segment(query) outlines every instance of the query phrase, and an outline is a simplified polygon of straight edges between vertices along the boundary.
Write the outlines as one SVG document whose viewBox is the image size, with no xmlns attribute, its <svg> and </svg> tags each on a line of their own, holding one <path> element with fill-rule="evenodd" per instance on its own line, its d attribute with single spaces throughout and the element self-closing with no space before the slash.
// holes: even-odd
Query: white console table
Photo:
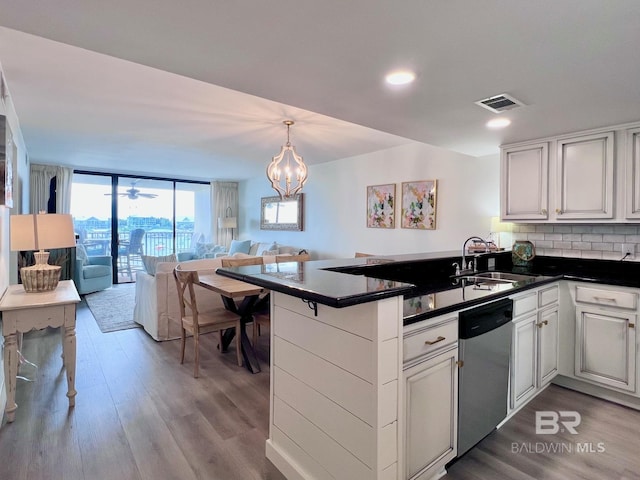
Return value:
<svg viewBox="0 0 640 480">
<path fill-rule="evenodd" d="M 35 329 L 39 330 L 49 327 L 64 327 L 61 331 L 63 343 L 63 360 L 67 378 L 69 404 L 72 408 L 75 404 L 75 379 L 76 345 L 75 329 L 76 321 L 76 304 L 81 301 L 72 280 L 59 281 L 58 287 L 53 291 L 38 293 L 26 293 L 22 285 L 10 285 L 0 301 L 0 310 L 2 314 L 2 333 L 5 339 L 4 356 L 4 364 L 7 399 L 6 410 L 7 422 L 14 422 L 17 406 L 15 402 L 16 380 L 18 369 L 17 340 L 18 335 Z"/>
</svg>

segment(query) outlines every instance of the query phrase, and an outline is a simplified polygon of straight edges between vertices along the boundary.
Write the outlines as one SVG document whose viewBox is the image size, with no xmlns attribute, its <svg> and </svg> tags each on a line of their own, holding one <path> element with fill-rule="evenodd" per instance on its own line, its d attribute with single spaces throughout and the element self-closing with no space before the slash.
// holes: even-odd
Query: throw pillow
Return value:
<svg viewBox="0 0 640 480">
<path fill-rule="evenodd" d="M 146 272 L 151 275 L 155 277 L 157 264 L 161 262 L 177 262 L 176 254 L 171 254 L 164 256 L 149 256 L 143 255 L 141 256 L 144 267 Z"/>
<path fill-rule="evenodd" d="M 264 251 L 270 251 L 278 249 L 276 242 L 260 242 L 252 245 L 251 250 L 249 253 L 250 254 L 258 256 L 265 255 Z"/>
<path fill-rule="evenodd" d="M 279 254 L 279 249 L 275 249 L 273 250 L 266 250 L 262 252 L 262 256 L 274 256 Z"/>
<path fill-rule="evenodd" d="M 232 255 L 236 253 L 242 253 L 249 254 L 250 249 L 251 245 L 251 240 L 240 241 L 238 240 L 232 240 L 229 250 L 228 255 Z"/>
<path fill-rule="evenodd" d="M 195 258 L 204 258 L 208 255 L 211 255 L 218 252 L 223 251 L 223 247 L 222 246 L 211 243 L 197 242 L 195 252 Z"/>
<path fill-rule="evenodd" d="M 85 266 L 89 264 L 88 254 L 87 253 L 85 247 L 81 244 L 77 244 L 76 247 L 76 258 L 78 263 L 79 261 L 81 265 Z"/>
</svg>

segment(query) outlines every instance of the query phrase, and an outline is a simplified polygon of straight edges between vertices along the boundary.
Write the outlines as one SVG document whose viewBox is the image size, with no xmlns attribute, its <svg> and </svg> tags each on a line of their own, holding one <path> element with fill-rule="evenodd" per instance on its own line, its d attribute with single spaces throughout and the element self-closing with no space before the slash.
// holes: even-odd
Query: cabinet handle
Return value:
<svg viewBox="0 0 640 480">
<path fill-rule="evenodd" d="M 629 328 L 633 329 L 635 328 L 635 324 L 633 323 L 629 323 Z"/>
<path fill-rule="evenodd" d="M 542 328 L 544 325 L 548 325 L 548 320 L 545 320 L 537 324 L 538 328 Z"/>
<path fill-rule="evenodd" d="M 547 209 L 542 209 L 541 212 L 544 216 L 545 215 L 547 214 Z"/>
<path fill-rule="evenodd" d="M 446 338 L 442 336 L 438 336 L 438 338 L 437 339 L 433 341 L 428 341 L 430 340 L 425 341 L 425 344 L 428 345 L 432 345 L 440 342 L 445 340 Z"/>
<path fill-rule="evenodd" d="M 592 298 L 598 302 L 602 301 L 604 302 L 617 303 L 617 299 L 616 298 L 608 297 L 599 297 L 595 296 Z"/>
</svg>

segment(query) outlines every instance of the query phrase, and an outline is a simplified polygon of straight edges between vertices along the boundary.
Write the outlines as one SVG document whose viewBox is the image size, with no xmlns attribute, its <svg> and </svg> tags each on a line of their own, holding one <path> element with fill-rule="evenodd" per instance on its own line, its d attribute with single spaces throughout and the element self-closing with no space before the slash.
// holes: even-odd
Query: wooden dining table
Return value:
<svg viewBox="0 0 640 480">
<path fill-rule="evenodd" d="M 224 304 L 227 309 L 238 314 L 241 318 L 241 343 L 242 353 L 246 368 L 252 373 L 257 373 L 261 371 L 255 350 L 246 332 L 246 324 L 253 321 L 252 315 L 257 305 L 261 300 L 260 295 L 269 292 L 265 288 L 231 278 L 215 274 L 203 274 L 198 276 L 198 285 L 221 295 Z M 224 352 L 236 333 L 234 329 L 229 329 L 224 332 L 221 348 Z"/>
</svg>

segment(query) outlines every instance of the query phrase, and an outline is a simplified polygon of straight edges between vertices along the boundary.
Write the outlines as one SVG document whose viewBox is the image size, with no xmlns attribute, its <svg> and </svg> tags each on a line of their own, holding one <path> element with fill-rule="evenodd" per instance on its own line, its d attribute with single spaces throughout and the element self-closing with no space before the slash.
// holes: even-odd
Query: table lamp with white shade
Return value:
<svg viewBox="0 0 640 480">
<path fill-rule="evenodd" d="M 218 217 L 218 228 L 223 229 L 231 229 L 232 238 L 233 240 L 233 229 L 237 228 L 237 217 L 233 216 L 231 207 L 227 207 L 225 217 Z"/>
<path fill-rule="evenodd" d="M 34 251 L 35 265 L 21 268 L 20 272 L 25 292 L 42 292 L 56 290 L 61 274 L 61 265 L 48 265 L 49 253 L 46 249 L 75 247 L 75 237 L 72 216 L 68 214 L 41 214 L 14 215 L 10 216 L 10 248 L 14 251 Z"/>
</svg>

